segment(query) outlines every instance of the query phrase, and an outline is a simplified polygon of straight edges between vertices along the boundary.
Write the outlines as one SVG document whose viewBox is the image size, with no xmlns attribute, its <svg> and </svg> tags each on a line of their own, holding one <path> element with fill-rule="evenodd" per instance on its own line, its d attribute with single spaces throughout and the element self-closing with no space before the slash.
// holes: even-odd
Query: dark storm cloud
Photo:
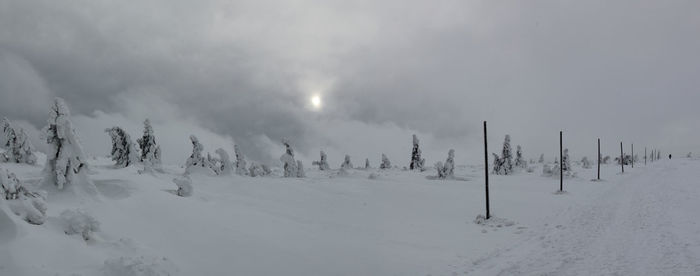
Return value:
<svg viewBox="0 0 700 276">
<path fill-rule="evenodd" d="M 635 140 L 639 143 L 679 150 L 698 145 L 694 140 L 698 134 L 700 71 L 700 24 L 699 3 L 683 1 L 532 1 L 512 4 L 482 1 L 168 1 L 149 0 L 130 5 L 116 1 L 80 1 L 0 0 L 0 75 L 1 114 L 21 118 L 41 126 L 46 112 L 41 108 L 54 95 L 65 97 L 77 114 L 91 114 L 95 109 L 117 114 L 129 112 L 129 100 L 146 93 L 178 107 L 175 111 L 218 133 L 231 136 L 256 160 L 273 158 L 258 139 L 265 136 L 275 142 L 289 137 L 303 153 L 313 154 L 321 146 L 336 146 L 346 151 L 358 151 L 367 143 L 328 134 L 329 125 L 405 135 L 414 131 L 433 135 L 436 145 L 478 144 L 480 121 L 489 120 L 494 126 L 494 142 L 507 131 L 532 154 L 554 152 L 549 144 L 559 129 L 566 129 L 572 148 L 586 148 L 595 137 L 603 136 L 605 140 Z M 309 95 L 322 94 L 325 105 L 319 113 L 307 109 Z M 160 112 L 156 106 L 143 115 Z"/>
</svg>

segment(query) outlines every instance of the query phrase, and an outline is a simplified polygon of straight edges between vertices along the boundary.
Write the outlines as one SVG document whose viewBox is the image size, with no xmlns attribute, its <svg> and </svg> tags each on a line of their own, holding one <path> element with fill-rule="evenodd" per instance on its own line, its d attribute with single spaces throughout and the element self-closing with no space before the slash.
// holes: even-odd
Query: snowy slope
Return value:
<svg viewBox="0 0 700 276">
<path fill-rule="evenodd" d="M 618 272 L 622 274 L 697 274 L 700 240 L 697 221 L 691 214 L 698 209 L 696 183 L 700 162 L 684 160 L 664 161 L 617 176 L 617 166 L 604 166 L 604 182 L 590 182 L 595 171 L 576 168 L 580 177 L 566 180 L 567 195 L 554 195 L 559 179 L 542 177 L 538 167 L 533 174 L 523 173 L 512 176 L 491 176 L 492 212 L 507 223 L 482 226 L 472 222 L 477 215 L 483 213 L 483 167 L 458 167 L 455 174 L 467 180 L 428 180 L 433 171 L 420 173 L 396 170 L 351 170 L 348 176 L 338 176 L 337 171 L 325 172 L 309 169 L 305 179 L 193 176 L 194 196 L 186 198 L 176 197 L 172 179 L 184 172 L 183 168 L 167 167 L 165 174 L 139 175 L 136 168 L 116 169 L 105 159 L 92 160 L 92 178 L 102 195 L 96 200 L 79 200 L 63 197 L 49 197 L 48 222 L 40 227 L 19 221 L 15 230 L 0 230 L 0 275 L 209 275 L 447 275 L 470 273 L 476 275 L 509 274 L 602 274 Z M 65 209 L 84 209 L 101 223 L 94 240 L 86 242 L 78 235 L 67 236 L 61 227 L 60 215 Z M 41 175 L 41 166 L 1 164 L 15 173 L 28 185 L 36 185 Z M 378 179 L 368 179 L 369 173 L 379 173 Z"/>
</svg>

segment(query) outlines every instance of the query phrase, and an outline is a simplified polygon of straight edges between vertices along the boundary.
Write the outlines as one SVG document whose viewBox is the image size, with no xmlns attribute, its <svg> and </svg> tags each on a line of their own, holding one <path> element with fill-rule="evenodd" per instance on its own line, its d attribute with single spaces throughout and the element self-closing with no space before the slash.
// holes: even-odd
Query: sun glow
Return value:
<svg viewBox="0 0 700 276">
<path fill-rule="evenodd" d="M 315 95 L 310 98 L 311 103 L 312 107 L 315 109 L 320 109 L 322 104 L 322 103 L 321 99 L 319 95 Z"/>
</svg>

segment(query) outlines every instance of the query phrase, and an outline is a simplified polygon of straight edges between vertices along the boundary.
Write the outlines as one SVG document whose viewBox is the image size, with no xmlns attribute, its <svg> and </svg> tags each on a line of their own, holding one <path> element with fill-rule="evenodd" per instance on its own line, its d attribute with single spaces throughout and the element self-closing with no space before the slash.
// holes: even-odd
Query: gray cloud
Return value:
<svg viewBox="0 0 700 276">
<path fill-rule="evenodd" d="M 507 132 L 533 156 L 554 153 L 558 129 L 565 129 L 569 146 L 590 157 L 595 137 L 602 137 L 611 150 L 619 139 L 676 151 L 691 151 L 700 133 L 699 102 L 700 42 L 700 3 L 676 1 L 604 1 L 500 3 L 477 1 L 248 1 L 141 1 L 136 5 L 104 0 L 65 3 L 45 0 L 0 0 L 0 113 L 41 126 L 46 112 L 41 108 L 54 94 L 66 98 L 76 113 L 91 116 L 95 110 L 144 117 L 175 116 L 191 120 L 219 134 L 231 136 L 253 159 L 269 161 L 276 157 L 261 140 L 291 138 L 302 155 L 315 156 L 318 149 L 332 147 L 338 152 L 357 152 L 369 156 L 363 148 L 373 141 L 357 142 L 358 131 L 372 131 L 374 139 L 395 135 L 395 140 L 410 142 L 407 133 L 418 132 L 427 135 L 440 159 L 448 147 L 459 147 L 458 160 L 478 160 L 481 120 L 491 121 L 494 146 Z M 308 98 L 314 93 L 323 95 L 324 107 L 319 113 L 308 109 Z M 138 103 L 148 96 L 176 107 L 172 110 Z M 346 137 L 339 137 L 340 126 L 351 128 Z M 387 145 L 396 155 L 406 147 Z"/>
</svg>

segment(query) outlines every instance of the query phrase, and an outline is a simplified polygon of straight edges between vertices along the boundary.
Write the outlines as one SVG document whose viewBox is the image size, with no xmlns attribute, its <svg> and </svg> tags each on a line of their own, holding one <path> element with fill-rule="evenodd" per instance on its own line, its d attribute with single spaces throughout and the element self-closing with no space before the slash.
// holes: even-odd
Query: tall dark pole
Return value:
<svg viewBox="0 0 700 276">
<path fill-rule="evenodd" d="M 562 140 L 563 141 L 562 137 L 563 137 L 562 131 L 560 131 L 560 192 L 563 191 L 563 144 Z"/>
<path fill-rule="evenodd" d="M 624 160 L 623 149 L 623 145 L 621 141 L 620 143 L 620 147 L 621 151 L 620 162 L 621 163 L 622 173 L 624 173 Z"/>
<path fill-rule="evenodd" d="M 489 187 L 488 189 L 489 181 L 489 174 L 488 157 L 487 136 L 487 123 L 485 120 L 483 125 L 484 129 L 484 133 L 485 165 L 485 183 L 486 215 L 486 216 L 487 221 L 490 217 L 489 193 Z"/>
<path fill-rule="evenodd" d="M 598 138 L 598 156 L 597 176 L 597 180 L 600 180 L 600 165 L 601 161 L 600 146 L 600 138 Z"/>
<path fill-rule="evenodd" d="M 647 164 L 647 149 L 645 146 L 645 152 L 644 156 L 645 162 L 645 167 Z"/>
<path fill-rule="evenodd" d="M 634 168 L 634 158 L 635 160 L 634 153 L 634 145 L 632 142 L 631 147 L 631 158 L 632 160 L 631 167 Z"/>
</svg>

